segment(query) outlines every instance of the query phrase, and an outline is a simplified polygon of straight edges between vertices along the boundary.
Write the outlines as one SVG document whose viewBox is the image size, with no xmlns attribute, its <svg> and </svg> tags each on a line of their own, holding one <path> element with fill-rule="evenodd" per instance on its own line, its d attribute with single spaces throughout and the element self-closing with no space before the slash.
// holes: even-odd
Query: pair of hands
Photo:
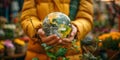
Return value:
<svg viewBox="0 0 120 60">
<path fill-rule="evenodd" d="M 77 28 L 73 25 L 72 26 L 72 30 L 70 34 L 67 38 L 62 38 L 62 39 L 58 37 L 58 36 L 54 34 L 49 36 L 46 36 L 44 30 L 43 32 L 42 28 L 38 29 L 38 33 L 40 38 L 41 38 L 42 42 L 47 44 L 48 45 L 55 46 L 61 44 L 65 45 L 71 43 L 75 36 L 77 32 Z"/>
</svg>

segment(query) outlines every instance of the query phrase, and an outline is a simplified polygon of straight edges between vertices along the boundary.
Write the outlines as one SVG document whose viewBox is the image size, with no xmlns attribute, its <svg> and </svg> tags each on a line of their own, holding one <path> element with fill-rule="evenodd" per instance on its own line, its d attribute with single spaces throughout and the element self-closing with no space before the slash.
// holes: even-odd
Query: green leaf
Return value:
<svg viewBox="0 0 120 60">
<path fill-rule="evenodd" d="M 66 29 L 65 31 L 61 31 L 62 35 L 63 35 L 62 38 L 67 37 L 68 33 L 69 35 L 72 29 L 70 29 L 72 28 L 66 25 L 64 25 Z"/>
<path fill-rule="evenodd" d="M 31 59 L 33 60 L 40 60 L 36 57 L 35 57 L 33 58 Z"/>
<path fill-rule="evenodd" d="M 65 48 L 61 48 L 56 52 L 56 56 L 59 57 L 64 57 L 67 51 L 67 49 Z"/>
<path fill-rule="evenodd" d="M 54 54 L 50 52 L 46 52 L 49 57 L 53 59 L 57 59 L 56 58 L 55 54 Z"/>
<path fill-rule="evenodd" d="M 54 48 L 52 46 L 49 46 L 45 47 L 45 49 L 46 51 L 52 49 L 50 48 Z"/>
<path fill-rule="evenodd" d="M 69 58 L 63 57 L 63 59 L 61 60 L 69 60 Z"/>
<path fill-rule="evenodd" d="M 48 45 L 46 43 L 42 43 L 41 46 L 46 47 Z"/>
<path fill-rule="evenodd" d="M 45 43 L 40 44 L 45 48 L 46 51 L 51 49 L 52 47 L 53 49 L 53 46 L 49 46 Z"/>
</svg>

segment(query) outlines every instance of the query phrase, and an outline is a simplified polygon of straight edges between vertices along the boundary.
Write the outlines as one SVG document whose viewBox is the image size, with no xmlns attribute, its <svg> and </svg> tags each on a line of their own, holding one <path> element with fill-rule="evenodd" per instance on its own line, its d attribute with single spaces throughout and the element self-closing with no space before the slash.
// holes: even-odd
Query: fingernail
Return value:
<svg viewBox="0 0 120 60">
<path fill-rule="evenodd" d="M 56 38 L 59 39 L 59 37 Z"/>
<path fill-rule="evenodd" d="M 59 43 L 63 42 L 61 41 L 63 40 L 59 40 Z"/>
<path fill-rule="evenodd" d="M 44 30 L 42 33 L 43 34 L 45 34 Z"/>
<path fill-rule="evenodd" d="M 71 37 L 72 36 L 75 34 L 71 33 Z"/>
<path fill-rule="evenodd" d="M 41 29 L 39 29 L 38 32 L 39 34 L 41 31 Z"/>
</svg>

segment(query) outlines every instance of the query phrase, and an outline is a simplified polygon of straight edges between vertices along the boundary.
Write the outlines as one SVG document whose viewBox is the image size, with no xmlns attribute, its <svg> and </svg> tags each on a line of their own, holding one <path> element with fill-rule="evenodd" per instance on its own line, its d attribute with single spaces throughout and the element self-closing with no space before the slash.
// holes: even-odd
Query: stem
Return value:
<svg viewBox="0 0 120 60">
<path fill-rule="evenodd" d="M 115 56 L 116 57 L 120 52 L 120 50 L 116 52 L 109 60 L 113 60 Z"/>
</svg>

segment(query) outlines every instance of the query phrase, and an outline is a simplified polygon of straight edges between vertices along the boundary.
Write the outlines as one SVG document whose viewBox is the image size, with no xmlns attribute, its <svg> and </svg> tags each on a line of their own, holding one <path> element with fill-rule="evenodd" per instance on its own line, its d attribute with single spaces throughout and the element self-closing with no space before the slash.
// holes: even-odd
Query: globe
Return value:
<svg viewBox="0 0 120 60">
<path fill-rule="evenodd" d="M 49 14 L 48 14 L 43 21 L 43 23 L 42 27 L 47 37 L 48 36 L 54 34 L 56 34 L 58 37 L 63 38 L 67 37 L 70 33 L 71 31 L 71 27 L 70 18 L 66 15 L 64 13 L 58 12 L 53 12 Z"/>
</svg>

